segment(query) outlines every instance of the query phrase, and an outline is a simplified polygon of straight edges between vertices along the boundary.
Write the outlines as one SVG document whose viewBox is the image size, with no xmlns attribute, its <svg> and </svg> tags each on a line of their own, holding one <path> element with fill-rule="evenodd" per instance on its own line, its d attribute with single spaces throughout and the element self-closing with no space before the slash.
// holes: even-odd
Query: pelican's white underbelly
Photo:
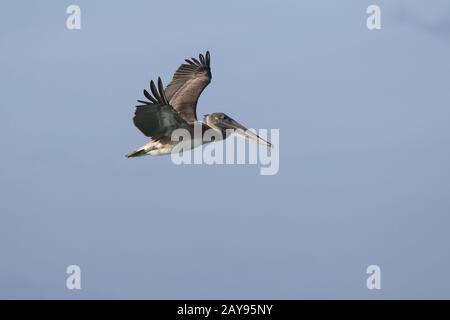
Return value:
<svg viewBox="0 0 450 320">
<path fill-rule="evenodd" d="M 194 139 L 192 144 L 192 140 L 181 141 L 181 142 L 163 143 L 150 141 L 144 148 L 147 149 L 146 154 L 152 156 L 157 156 L 164 155 L 172 153 L 172 151 L 177 145 L 177 151 L 183 151 L 181 150 L 187 151 L 201 146 L 205 142 L 200 138 Z M 178 146 L 179 143 L 182 146 Z"/>
<path fill-rule="evenodd" d="M 163 155 L 170 154 L 174 146 L 169 146 L 167 147 L 162 148 L 158 149 L 154 149 L 150 150 L 145 154 L 152 156 L 158 156 Z"/>
</svg>

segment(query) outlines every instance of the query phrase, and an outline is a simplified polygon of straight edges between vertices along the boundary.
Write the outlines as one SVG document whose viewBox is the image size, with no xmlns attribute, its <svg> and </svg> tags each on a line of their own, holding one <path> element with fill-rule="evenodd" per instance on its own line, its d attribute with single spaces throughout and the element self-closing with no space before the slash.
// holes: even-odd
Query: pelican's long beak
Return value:
<svg viewBox="0 0 450 320">
<path fill-rule="evenodd" d="M 247 139 L 269 147 L 273 147 L 273 145 L 269 142 L 261 138 L 256 134 L 250 131 L 245 127 L 233 119 L 228 117 L 227 119 L 223 119 L 220 121 L 220 125 L 226 129 L 233 129 L 237 135 L 245 139 Z"/>
</svg>

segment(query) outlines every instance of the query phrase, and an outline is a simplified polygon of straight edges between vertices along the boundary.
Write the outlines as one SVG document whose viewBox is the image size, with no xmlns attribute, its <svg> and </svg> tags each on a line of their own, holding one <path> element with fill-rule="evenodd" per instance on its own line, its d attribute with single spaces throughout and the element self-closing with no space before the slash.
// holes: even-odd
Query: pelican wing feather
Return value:
<svg viewBox="0 0 450 320">
<path fill-rule="evenodd" d="M 186 59 L 186 63 L 180 66 L 175 73 L 172 80 L 166 88 L 165 90 L 166 96 L 170 104 L 180 115 L 185 121 L 191 124 L 197 121 L 196 109 L 198 99 L 202 92 L 211 81 L 210 58 L 210 54 L 208 50 L 205 55 L 200 54 L 198 59 L 194 58 Z"/>
<path fill-rule="evenodd" d="M 154 140 L 164 137 L 170 137 L 173 131 L 180 128 L 187 128 L 188 124 L 180 115 L 168 101 L 161 79 L 159 77 L 157 86 L 152 80 L 150 83 L 150 89 L 151 93 L 144 89 L 144 95 L 149 101 L 139 100 L 138 101 L 141 105 L 136 106 L 135 116 L 134 116 L 133 121 L 136 127 L 145 135 L 152 138 Z"/>
</svg>

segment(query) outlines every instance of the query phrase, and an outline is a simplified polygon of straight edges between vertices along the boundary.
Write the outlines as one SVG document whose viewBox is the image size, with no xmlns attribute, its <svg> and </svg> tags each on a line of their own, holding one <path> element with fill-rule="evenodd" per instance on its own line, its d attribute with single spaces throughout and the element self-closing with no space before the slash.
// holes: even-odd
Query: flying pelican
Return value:
<svg viewBox="0 0 450 320">
<path fill-rule="evenodd" d="M 150 84 L 151 95 L 146 89 L 143 92 L 148 101 L 136 100 L 142 104 L 137 106 L 133 120 L 135 125 L 144 135 L 151 138 L 149 142 L 137 149 L 127 154 L 126 157 L 134 157 L 148 155 L 155 156 L 159 155 L 170 154 L 179 141 L 172 141 L 171 136 L 176 129 L 186 129 L 190 134 L 190 140 L 183 142 L 185 151 L 212 141 L 204 139 L 203 133 L 209 130 L 215 130 L 220 139 L 225 139 L 233 132 L 242 137 L 270 147 L 271 144 L 250 131 L 245 127 L 225 114 L 220 112 L 205 115 L 202 123 L 197 121 L 196 107 L 199 96 L 211 80 L 210 55 L 208 50 L 205 55 L 200 54 L 198 58 L 185 59 L 186 63 L 181 65 L 175 73 L 172 80 L 165 89 L 159 77 L 156 85 L 152 80 Z M 202 137 L 196 138 L 194 132 L 196 126 L 200 126 Z"/>
</svg>

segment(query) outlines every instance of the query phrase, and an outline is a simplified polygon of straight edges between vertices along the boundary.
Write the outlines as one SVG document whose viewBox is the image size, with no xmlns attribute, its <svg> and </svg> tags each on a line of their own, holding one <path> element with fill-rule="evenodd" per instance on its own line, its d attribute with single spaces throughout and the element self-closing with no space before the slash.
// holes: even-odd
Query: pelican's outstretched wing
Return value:
<svg viewBox="0 0 450 320">
<path fill-rule="evenodd" d="M 165 93 L 161 79 L 158 77 L 158 89 L 153 81 L 150 82 L 151 95 L 147 90 L 144 90 L 144 95 L 149 101 L 138 100 L 142 105 L 136 106 L 135 115 L 133 119 L 135 126 L 145 135 L 155 140 L 165 136 L 169 138 L 175 129 L 188 127 L 187 123 L 169 103 Z"/>
<path fill-rule="evenodd" d="M 187 64 L 182 64 L 175 73 L 172 80 L 166 89 L 166 97 L 175 110 L 177 110 L 181 117 L 191 124 L 197 120 L 196 111 L 196 107 L 198 99 L 203 90 L 211 82 L 210 57 L 209 51 L 204 55 L 200 53 L 198 61 L 196 58 L 186 59 Z"/>
</svg>

